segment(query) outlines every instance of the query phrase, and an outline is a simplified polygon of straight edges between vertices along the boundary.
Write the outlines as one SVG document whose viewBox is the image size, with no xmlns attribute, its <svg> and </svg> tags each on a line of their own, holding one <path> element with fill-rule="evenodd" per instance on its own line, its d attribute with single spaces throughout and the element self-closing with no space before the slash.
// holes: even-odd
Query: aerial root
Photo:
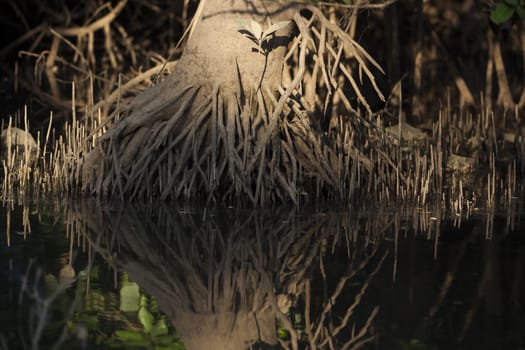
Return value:
<svg viewBox="0 0 525 350">
<path fill-rule="evenodd" d="M 198 88 L 192 87 L 176 95 L 176 100 L 163 103 L 166 108 L 174 112 L 167 118 L 163 109 L 157 108 L 158 115 L 151 115 L 149 123 L 135 112 L 122 116 L 108 133 L 101 138 L 93 159 L 88 156 L 84 162 L 86 171 L 82 180 L 86 189 L 101 195 L 115 195 L 127 198 L 140 198 L 158 196 L 162 199 L 201 196 L 213 198 L 225 198 L 244 197 L 256 205 L 276 200 L 297 202 L 301 185 L 313 178 L 314 182 L 334 186 L 337 182 L 337 177 L 322 145 L 307 117 L 292 116 L 285 118 L 272 114 L 279 102 L 266 99 L 260 91 L 258 98 L 243 106 L 235 96 L 223 96 L 217 87 L 207 98 L 201 95 Z"/>
<path fill-rule="evenodd" d="M 295 60 L 292 79 L 287 86 L 279 88 L 279 97 L 265 85 L 254 91 L 244 91 L 244 98 L 222 91 L 219 87 L 183 85 L 172 76 L 138 96 L 131 104 L 113 114 L 113 126 L 100 138 L 96 160 L 86 158 L 84 162 L 88 175 L 81 180 L 85 188 L 101 195 L 117 195 L 128 198 L 205 198 L 218 200 L 242 198 L 259 205 L 276 201 L 290 201 L 297 203 L 301 194 L 308 193 L 318 196 L 321 192 L 337 198 L 349 197 L 366 181 L 369 188 L 389 179 L 397 164 L 371 142 L 383 138 L 383 133 L 365 117 L 359 114 L 338 84 L 343 79 L 354 92 L 356 98 L 364 109 L 370 112 L 370 107 L 361 92 L 348 62 L 349 58 L 356 62 L 360 73 L 367 77 L 377 94 L 382 98 L 369 65 L 380 69 L 375 61 L 343 30 L 325 18 L 317 8 L 311 7 L 312 16 L 308 20 L 297 13 L 293 19 L 300 31 L 286 59 Z M 330 131 L 323 130 L 320 121 L 315 118 L 315 102 L 307 101 L 313 91 L 326 91 L 324 104 L 328 106 L 330 98 L 337 98 L 349 110 L 350 116 L 330 115 Z M 307 62 L 313 53 L 315 63 L 313 71 Z M 378 168 L 387 175 L 371 176 Z M 385 164 L 391 168 L 387 171 L 383 170 Z"/>
</svg>

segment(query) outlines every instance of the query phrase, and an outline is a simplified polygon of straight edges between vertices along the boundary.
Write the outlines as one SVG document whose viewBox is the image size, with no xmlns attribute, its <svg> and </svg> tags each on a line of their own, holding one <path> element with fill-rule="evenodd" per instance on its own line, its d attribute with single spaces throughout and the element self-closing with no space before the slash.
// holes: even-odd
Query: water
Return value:
<svg viewBox="0 0 525 350">
<path fill-rule="evenodd" d="M 499 210 L 477 210 L 461 215 L 442 209 L 440 204 L 425 208 L 352 207 L 348 208 L 280 208 L 260 210 L 227 207 L 203 208 L 156 203 L 148 206 L 126 203 L 97 203 L 93 201 L 77 201 L 64 204 L 17 206 L 1 209 L 4 223 L 0 236 L 0 310 L 0 349 L 90 348 L 183 349 L 267 349 L 316 347 L 320 349 L 525 349 L 525 235 L 520 201 Z"/>
</svg>

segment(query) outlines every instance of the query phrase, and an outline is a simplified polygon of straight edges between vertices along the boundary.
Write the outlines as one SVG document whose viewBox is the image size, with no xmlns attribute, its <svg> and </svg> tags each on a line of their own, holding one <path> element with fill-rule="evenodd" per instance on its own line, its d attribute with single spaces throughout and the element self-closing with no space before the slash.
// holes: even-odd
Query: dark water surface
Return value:
<svg viewBox="0 0 525 350">
<path fill-rule="evenodd" d="M 357 207 L 345 208 L 277 208 L 257 211 L 230 207 L 204 209 L 160 203 L 146 206 L 136 204 L 78 201 L 65 204 L 15 205 L 1 208 L 0 262 L 0 349 L 76 349 L 80 348 L 175 349 L 293 349 L 294 342 L 301 349 L 525 349 L 525 221 L 521 218 L 522 204 L 517 201 L 500 210 L 474 210 L 469 215 L 452 213 L 438 205 L 426 208 Z"/>
</svg>

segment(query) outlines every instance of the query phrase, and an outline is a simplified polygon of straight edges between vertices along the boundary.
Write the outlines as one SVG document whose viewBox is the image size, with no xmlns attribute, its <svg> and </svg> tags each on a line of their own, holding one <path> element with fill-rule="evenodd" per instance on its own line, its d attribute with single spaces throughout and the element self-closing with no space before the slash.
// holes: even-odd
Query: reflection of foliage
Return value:
<svg viewBox="0 0 525 350">
<path fill-rule="evenodd" d="M 73 280 L 69 278 L 58 278 L 50 274 L 44 274 L 40 267 L 34 265 L 34 261 L 30 261 L 23 279 L 20 293 L 18 314 L 20 326 L 18 335 L 12 334 L 8 335 L 7 342 L 13 342 L 17 336 L 17 342 L 21 342 L 27 347 L 34 349 L 45 347 L 79 346 L 85 342 L 86 333 L 81 325 L 75 325 L 72 321 L 81 296 L 85 289 L 85 284 L 81 283 L 73 284 Z M 25 343 L 29 338 L 30 344 Z"/>
<path fill-rule="evenodd" d="M 130 327 L 122 328 L 115 331 L 112 337 L 104 343 L 111 348 L 131 348 L 136 347 L 162 349 L 166 348 L 175 349 L 184 349 L 183 345 L 175 334 L 170 334 L 165 316 L 155 316 L 152 307 L 148 301 L 149 297 L 144 294 L 136 283 L 127 281 L 127 273 L 122 273 L 123 281 L 120 290 L 120 311 L 124 312 L 126 316 L 126 320 L 129 321 L 131 317 L 137 318 L 140 326 L 134 329 Z"/>
<path fill-rule="evenodd" d="M 333 346 L 342 349 L 357 349 L 373 339 L 372 324 L 378 312 L 377 308 L 361 308 L 360 303 L 384 258 L 377 244 L 370 244 L 374 235 L 380 235 L 392 222 L 391 216 L 380 216 L 372 223 L 363 224 L 360 212 L 343 213 L 337 212 L 306 214 L 294 209 L 289 210 L 271 209 L 260 211 L 246 211 L 227 208 L 208 208 L 204 213 L 161 203 L 155 206 L 142 206 L 136 203 L 124 203 L 118 212 L 100 206 L 95 201 L 69 208 L 71 218 L 75 218 L 77 227 L 82 228 L 95 250 L 118 266 L 129 272 L 130 277 L 156 297 L 162 310 L 169 316 L 188 349 L 201 349 L 214 344 L 216 349 L 236 348 L 247 342 L 253 345 L 281 343 L 282 348 L 299 349 L 309 344 L 323 350 Z M 137 298 L 134 287 L 128 286 L 126 290 Z M 330 265 L 344 267 L 343 270 L 330 271 Z M 324 289 L 325 296 L 319 300 L 320 288 Z M 359 239 L 364 231 L 368 239 Z"/>
<path fill-rule="evenodd" d="M 122 272 L 118 301 L 113 292 L 99 289 L 91 290 L 87 299 L 83 310 L 76 315 L 75 321 L 84 324 L 90 332 L 90 340 L 100 346 L 104 345 L 111 348 L 152 348 L 161 349 L 165 348 L 180 349 L 184 348 L 176 334 L 169 328 L 165 316 L 159 313 L 155 300 L 145 295 L 136 283 L 128 281 L 127 274 Z M 92 281 L 95 285 L 104 285 L 98 274 L 98 268 L 93 268 Z M 109 328 L 108 322 L 114 325 Z"/>
<path fill-rule="evenodd" d="M 418 339 L 409 339 L 411 340 L 404 341 L 400 341 L 397 346 L 396 349 L 403 350 L 431 350 L 435 349 L 435 347 L 427 344 Z"/>
<path fill-rule="evenodd" d="M 500 24 L 508 21 L 512 19 L 512 17 L 516 15 L 520 18 L 525 17 L 525 1 L 521 0 L 505 0 L 498 3 L 490 13 L 490 20 L 496 24 Z"/>
<path fill-rule="evenodd" d="M 168 321 L 158 310 L 156 300 L 147 296 L 137 287 L 136 306 L 134 312 L 119 311 L 119 297 L 113 288 L 120 287 L 125 291 L 125 287 L 135 285 L 127 280 L 127 275 L 122 275 L 122 282 L 114 287 L 112 283 L 114 276 L 109 270 L 100 268 L 96 260 L 77 253 L 76 242 L 78 237 L 72 228 L 60 224 L 62 212 L 59 208 L 57 215 L 50 215 L 47 208 L 29 211 L 32 215 L 24 220 L 31 221 L 31 232 L 24 237 L 12 234 L 11 245 L 6 248 L 7 255 L 0 256 L 0 277 L 3 277 L 4 265 L 7 261 L 13 262 L 17 270 L 11 271 L 7 281 L 6 294 L 0 289 L 0 326 L 0 349 L 27 348 L 37 349 L 46 348 L 68 348 L 75 349 L 93 345 L 107 347 L 128 348 L 131 343 L 150 348 L 183 348 Z M 16 231 L 19 214 L 16 210 L 12 214 L 15 219 L 13 225 Z M 130 342 L 129 333 L 135 334 L 135 340 Z M 141 344 L 136 343 L 138 338 L 143 339 Z M 29 255 L 34 258 L 27 261 Z"/>
<path fill-rule="evenodd" d="M 292 321 L 294 331 L 296 331 L 299 339 L 306 339 L 306 334 L 304 333 L 305 327 L 303 316 L 298 310 L 292 309 L 290 311 L 284 314 L 288 319 Z M 290 340 L 290 332 L 286 328 L 281 318 L 277 316 L 277 334 L 280 339 L 285 341 Z"/>
</svg>

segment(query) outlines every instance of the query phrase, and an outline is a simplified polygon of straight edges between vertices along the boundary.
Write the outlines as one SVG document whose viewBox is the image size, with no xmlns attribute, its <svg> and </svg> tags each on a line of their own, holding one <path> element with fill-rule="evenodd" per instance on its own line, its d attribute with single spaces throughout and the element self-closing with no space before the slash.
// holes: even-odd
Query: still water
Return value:
<svg viewBox="0 0 525 350">
<path fill-rule="evenodd" d="M 261 210 L 226 207 L 202 208 L 155 203 L 147 206 L 129 203 L 98 203 L 94 201 L 74 201 L 69 203 L 8 205 L 1 208 L 0 264 L 0 349 L 359 349 L 525 349 L 525 226 L 521 201 L 512 202 L 499 210 L 476 209 L 460 213 L 445 211 L 441 203 L 423 208 L 368 206 L 337 208 L 280 208 Z"/>
</svg>

